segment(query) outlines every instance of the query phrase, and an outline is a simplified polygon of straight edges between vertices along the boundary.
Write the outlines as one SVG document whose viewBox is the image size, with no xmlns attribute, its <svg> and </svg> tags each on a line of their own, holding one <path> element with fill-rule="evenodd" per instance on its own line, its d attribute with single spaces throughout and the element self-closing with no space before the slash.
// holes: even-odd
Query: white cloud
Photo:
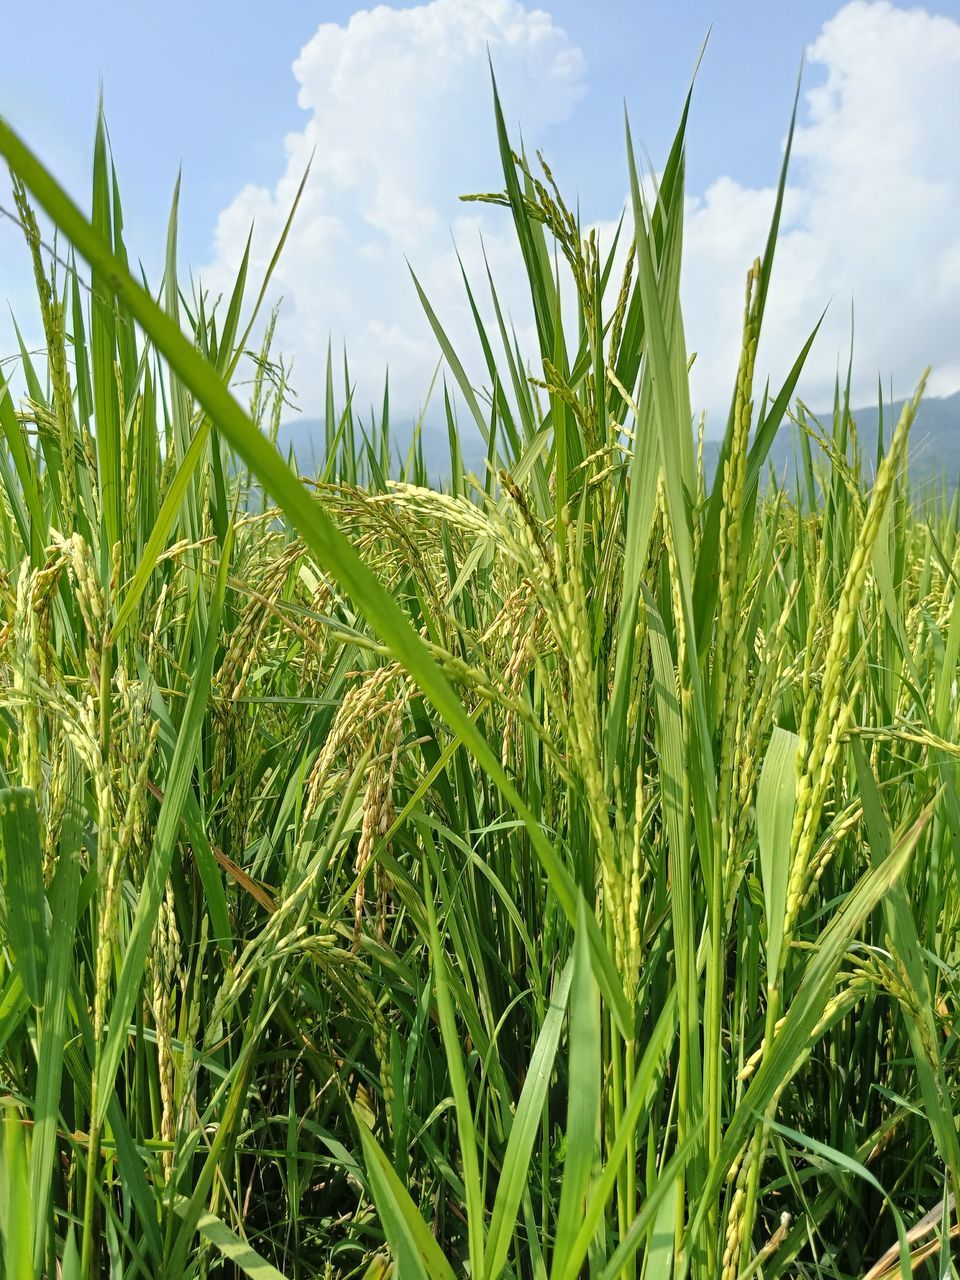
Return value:
<svg viewBox="0 0 960 1280">
<path fill-rule="evenodd" d="M 300 106 L 310 113 L 302 130 L 286 137 L 287 170 L 275 190 L 246 187 L 221 215 L 215 233 L 215 263 L 201 274 L 207 284 L 224 290 L 255 220 L 255 271 L 265 266 L 312 153 L 313 163 L 305 194 L 277 274 L 277 291 L 285 297 L 277 337 L 284 351 L 295 356 L 294 379 L 306 411 L 316 413 L 328 336 L 346 343 L 361 405 L 377 398 L 388 363 L 394 402 L 409 412 L 423 399 L 439 352 L 417 300 L 404 258 L 408 258 L 446 325 L 458 336 L 469 335 L 471 324 L 450 236 L 451 230 L 476 282 L 480 279 L 479 231 L 483 226 L 490 263 L 502 279 L 508 261 L 506 296 L 523 308 L 523 294 L 517 287 L 508 216 L 494 217 L 457 199 L 461 193 L 502 187 L 493 118 L 487 50 L 493 59 L 505 112 L 522 123 L 527 142 L 536 145 L 549 125 L 568 116 L 584 89 L 584 57 L 545 11 L 527 9 L 518 0 L 436 0 L 402 11 L 384 5 L 355 13 L 344 26 L 324 22 L 293 64 Z"/>
<path fill-rule="evenodd" d="M 942 395 L 960 387 L 960 151 L 960 23 L 919 9 L 903 10 L 889 3 L 854 0 L 827 22 L 807 52 L 806 80 L 817 82 L 804 94 L 759 366 L 782 378 L 825 304 L 831 304 L 801 383 L 806 400 L 815 405 L 830 404 L 837 366 L 845 373 L 853 303 L 855 401 L 874 399 L 878 375 L 899 394 L 908 392 L 927 363 L 935 367 L 929 390 Z M 750 189 L 722 177 L 689 207 L 685 247 L 685 301 L 690 346 L 700 351 L 694 382 L 701 400 L 723 412 L 729 397 L 742 308 L 742 283 L 746 266 L 763 244 L 775 192 Z"/>
<path fill-rule="evenodd" d="M 317 413 L 328 334 L 347 345 L 362 405 L 378 398 L 384 367 L 389 364 L 394 404 L 409 415 L 422 400 L 439 352 L 418 305 L 403 257 L 409 258 L 443 321 L 467 352 L 478 381 L 486 382 L 449 234 L 452 230 L 475 286 L 482 292 L 481 229 L 494 275 L 523 341 L 533 338 L 508 214 L 457 203 L 460 192 L 500 187 L 486 51 L 492 55 L 509 122 L 521 122 L 528 151 L 573 111 L 585 88 L 585 58 L 547 13 L 513 0 L 432 0 L 402 11 L 383 5 L 356 13 L 345 25 L 322 24 L 293 65 L 306 124 L 286 139 L 287 170 L 275 189 L 245 188 L 219 218 L 207 283 L 224 289 L 255 218 L 255 257 L 264 266 L 311 154 L 315 156 L 306 194 L 277 275 L 284 302 L 278 334 L 283 351 L 296 357 L 294 376 L 305 412 Z M 807 52 L 806 82 L 759 366 L 776 384 L 785 374 L 824 305 L 831 304 L 800 389 L 811 404 L 829 403 L 836 369 L 846 365 L 852 302 L 856 303 L 855 398 L 873 398 L 878 373 L 902 394 L 928 362 L 934 364 L 933 392 L 944 393 L 960 387 L 960 148 L 960 23 L 917 9 L 903 10 L 884 0 L 853 0 L 827 22 Z M 735 375 L 746 268 L 764 245 L 774 194 L 723 176 L 688 202 L 683 290 L 689 348 L 697 351 L 693 402 L 707 406 L 714 430 L 721 426 Z M 709 104 L 695 99 L 691 130 Z"/>
</svg>

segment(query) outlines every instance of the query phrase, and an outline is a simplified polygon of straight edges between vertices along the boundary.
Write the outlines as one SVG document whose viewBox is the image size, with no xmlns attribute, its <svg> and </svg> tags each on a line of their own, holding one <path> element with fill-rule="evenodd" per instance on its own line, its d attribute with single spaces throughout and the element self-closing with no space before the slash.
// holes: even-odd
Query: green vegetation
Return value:
<svg viewBox="0 0 960 1280">
<path fill-rule="evenodd" d="M 686 113 L 655 192 L 627 150 L 632 201 L 615 246 L 583 237 L 545 166 L 512 154 L 497 105 L 505 189 L 488 197 L 514 219 L 541 348 L 531 377 L 487 281 L 497 323 L 481 337 L 487 389 L 475 388 L 424 297 L 448 371 L 449 482 L 431 489 L 419 447 L 397 459 L 388 409 L 364 424 L 330 375 L 321 472 L 304 483 L 274 446 L 285 394 L 283 366 L 261 349 L 248 413 L 227 389 L 249 377 L 248 340 L 264 290 L 242 263 L 230 298 L 190 297 L 178 288 L 176 200 L 161 291 L 151 297 L 128 271 L 120 197 L 100 122 L 89 223 L 6 125 L 0 133 L 36 274 L 46 359 L 20 352 L 26 399 L 0 394 L 0 787 L 0 1095 L 4 1110 L 0 1221 L 6 1276 L 278 1276 L 630 1278 L 947 1275 L 960 1169 L 958 1070 L 960 505 L 914 507 L 905 466 L 916 399 L 883 426 L 884 460 L 863 459 L 842 388 L 822 451 L 804 446 L 797 492 L 759 483 L 815 333 L 773 387 L 754 388 L 754 357 L 767 306 L 780 208 L 747 282 L 742 351 L 716 481 L 707 481 L 692 417 L 679 297 Z M 483 475 L 464 474 L 454 398 L 488 449 Z M 33 205 L 59 228 L 56 261 L 41 247 Z M 573 278 L 576 312 L 560 306 L 560 273 Z"/>
</svg>

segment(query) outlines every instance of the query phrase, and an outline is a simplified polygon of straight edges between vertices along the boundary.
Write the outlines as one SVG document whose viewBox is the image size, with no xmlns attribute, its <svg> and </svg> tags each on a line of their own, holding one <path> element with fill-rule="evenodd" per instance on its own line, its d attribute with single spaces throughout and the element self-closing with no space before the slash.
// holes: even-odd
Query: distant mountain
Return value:
<svg viewBox="0 0 960 1280">
<path fill-rule="evenodd" d="M 300 469 L 306 474 L 313 474 L 321 468 L 323 459 L 325 427 L 322 418 L 298 418 L 281 425 L 278 437 L 278 447 L 285 457 L 292 450 Z M 424 459 L 429 473 L 439 478 L 449 473 L 449 445 L 446 427 L 426 420 L 421 432 Z M 481 475 L 484 469 L 485 449 L 480 434 L 467 428 L 461 441 L 465 469 Z M 395 458 L 402 449 L 404 458 L 411 442 L 412 427 L 405 422 L 390 427 Z"/>
<path fill-rule="evenodd" d="M 910 451 L 910 469 L 913 480 L 918 484 L 943 476 L 951 486 L 960 479 L 960 392 L 944 397 L 926 397 L 921 403 L 916 420 L 911 430 Z M 880 415 L 876 404 L 852 411 L 863 456 L 873 465 L 876 457 Z M 792 476 L 798 428 L 788 422 L 778 433 L 769 460 L 775 474 Z M 883 405 L 883 439 L 886 447 L 906 401 L 901 400 Z M 828 432 L 832 425 L 832 412 L 816 416 Z"/>
<path fill-rule="evenodd" d="M 953 486 L 960 478 L 960 392 L 944 397 L 926 397 L 922 403 L 912 431 L 910 454 L 912 475 L 917 484 L 942 476 Z M 321 419 L 301 418 L 281 425 L 278 443 L 284 455 L 292 449 L 302 471 L 314 473 L 322 462 L 324 429 Z M 449 471 L 449 449 L 445 427 L 427 422 L 422 431 L 424 457 L 430 474 L 440 477 Z M 796 452 L 797 428 L 787 421 L 781 428 L 769 456 L 769 466 L 777 476 L 793 477 Z M 872 462 L 875 458 L 880 417 L 877 405 L 856 409 L 853 414 L 864 456 Z M 466 469 L 483 474 L 485 451 L 478 433 L 467 430 L 461 443 Z M 904 404 L 903 400 L 883 405 L 884 443 L 889 439 Z M 714 466 L 720 444 L 713 440 L 706 443 L 706 458 L 708 470 Z M 393 447 L 407 449 L 410 437 L 409 432 L 397 429 Z M 816 415 L 826 430 L 831 428 L 832 412 Z"/>
</svg>

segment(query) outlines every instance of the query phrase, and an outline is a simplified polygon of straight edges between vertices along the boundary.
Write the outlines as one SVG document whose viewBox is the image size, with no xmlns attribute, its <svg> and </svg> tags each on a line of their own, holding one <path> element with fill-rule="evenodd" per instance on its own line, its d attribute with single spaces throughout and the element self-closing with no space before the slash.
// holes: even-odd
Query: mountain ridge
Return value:
<svg viewBox="0 0 960 1280">
<path fill-rule="evenodd" d="M 910 456 L 914 480 L 925 481 L 942 476 L 952 485 L 960 478 L 960 391 L 941 397 L 927 396 L 922 400 L 912 432 Z M 302 471 L 316 471 L 322 456 L 324 421 L 318 418 L 301 418 L 281 424 L 277 444 L 285 456 L 292 450 Z M 447 475 L 449 458 L 446 426 L 426 421 L 421 433 L 425 463 L 431 475 Z M 793 467 L 798 428 L 792 421 L 785 421 L 777 435 L 767 460 L 767 468 L 779 476 Z M 880 417 L 877 404 L 851 410 L 864 455 L 871 464 L 875 460 Z M 461 439 L 465 469 L 481 473 L 484 466 L 485 447 L 478 433 Z M 906 399 L 889 402 L 883 406 L 884 443 L 888 442 Z M 715 465 L 720 446 L 719 438 L 709 438 L 705 443 L 705 462 L 710 471 Z M 832 420 L 832 409 L 812 415 L 829 431 Z M 405 449 L 409 446 L 410 430 L 395 434 L 394 444 Z"/>
</svg>

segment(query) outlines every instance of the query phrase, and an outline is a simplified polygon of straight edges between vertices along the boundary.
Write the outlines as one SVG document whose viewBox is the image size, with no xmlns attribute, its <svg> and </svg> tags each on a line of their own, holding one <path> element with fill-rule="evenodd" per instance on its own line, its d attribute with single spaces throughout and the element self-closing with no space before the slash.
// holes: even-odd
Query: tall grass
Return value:
<svg viewBox="0 0 960 1280">
<path fill-rule="evenodd" d="M 680 298 L 686 111 L 656 189 L 641 180 L 627 134 L 631 204 L 614 245 L 583 235 L 545 164 L 513 153 L 495 100 L 505 188 L 482 197 L 512 216 L 536 324 L 540 363 L 528 370 L 490 280 L 488 305 L 469 294 L 488 376 L 476 387 L 422 291 L 448 374 L 449 479 L 431 487 L 418 441 L 401 452 L 388 410 L 365 422 L 328 376 L 324 460 L 309 480 L 274 448 L 286 379 L 267 342 L 256 355 L 249 412 L 234 397 L 269 280 L 250 282 L 245 256 L 230 298 L 191 297 L 179 287 L 175 198 L 162 287 L 152 295 L 129 272 L 119 189 L 100 120 L 89 220 L 5 124 L 0 136 L 35 273 L 46 358 L 19 353 L 25 397 L 0 391 L 2 566 L 0 1081 L 5 1109 L 0 1218 L 7 1276 L 315 1276 L 630 1278 L 948 1275 L 960 1166 L 956 1121 L 959 800 L 960 510 L 955 498 L 913 509 L 906 458 L 916 398 L 892 424 L 877 474 L 860 456 L 847 388 L 838 388 L 832 422 L 805 421 L 792 484 L 763 483 L 767 450 L 790 407 L 814 330 L 779 383 L 760 388 L 753 366 L 770 292 L 786 160 L 769 238 L 747 275 L 742 347 L 717 477 L 709 484 L 693 426 Z M 484 475 L 465 474 L 456 405 L 487 443 Z M 34 204 L 59 228 L 58 257 L 43 250 Z M 561 305 L 561 267 L 571 277 L 576 313 Z"/>
</svg>

